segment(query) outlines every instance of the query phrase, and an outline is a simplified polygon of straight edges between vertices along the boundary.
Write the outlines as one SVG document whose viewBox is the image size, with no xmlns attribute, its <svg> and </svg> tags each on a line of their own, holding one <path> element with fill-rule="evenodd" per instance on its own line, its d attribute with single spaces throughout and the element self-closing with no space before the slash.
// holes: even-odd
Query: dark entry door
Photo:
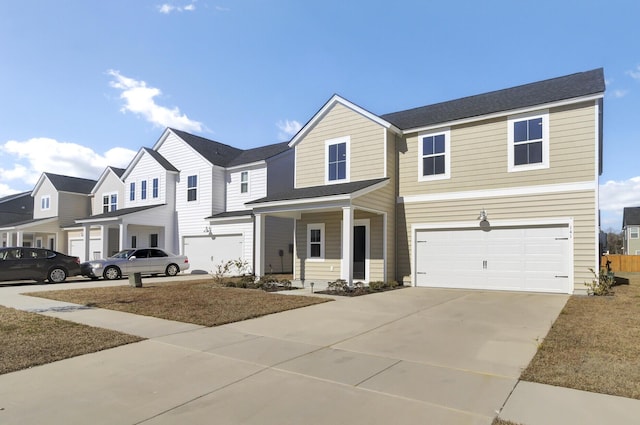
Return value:
<svg viewBox="0 0 640 425">
<path fill-rule="evenodd" d="M 366 241 L 366 226 L 354 226 L 353 235 L 353 279 L 357 279 L 362 280 L 366 279 L 365 273 Z"/>
</svg>

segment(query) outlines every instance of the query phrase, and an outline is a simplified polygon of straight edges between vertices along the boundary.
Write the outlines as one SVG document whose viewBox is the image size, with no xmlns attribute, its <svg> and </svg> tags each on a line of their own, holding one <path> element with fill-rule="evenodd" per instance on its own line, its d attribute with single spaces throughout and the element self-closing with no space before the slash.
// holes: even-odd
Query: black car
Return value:
<svg viewBox="0 0 640 425">
<path fill-rule="evenodd" d="M 43 281 L 47 280 L 51 283 L 57 283 L 64 282 L 68 276 L 80 275 L 80 262 L 78 257 L 70 256 L 48 249 L 38 248 L 16 247 L 7 247 L 5 248 L 0 248 L 0 281 L 25 280 L 30 280 Z"/>
</svg>

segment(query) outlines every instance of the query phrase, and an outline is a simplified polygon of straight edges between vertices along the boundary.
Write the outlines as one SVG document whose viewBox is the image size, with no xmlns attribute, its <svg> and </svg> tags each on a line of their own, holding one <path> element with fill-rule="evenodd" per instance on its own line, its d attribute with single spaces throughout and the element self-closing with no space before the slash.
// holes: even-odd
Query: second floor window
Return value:
<svg viewBox="0 0 640 425">
<path fill-rule="evenodd" d="M 129 197 L 130 201 L 134 201 L 135 199 L 135 182 L 131 182 L 130 185 L 130 190 Z"/>
<path fill-rule="evenodd" d="M 50 208 L 50 196 L 48 195 L 44 196 L 42 196 L 41 201 L 41 210 L 49 210 Z"/>
<path fill-rule="evenodd" d="M 640 236 L 640 228 L 638 227 L 631 227 L 630 230 L 630 238 L 633 239 L 638 239 Z"/>
<path fill-rule="evenodd" d="M 187 181 L 187 201 L 193 201 L 197 200 L 197 175 L 191 175 L 193 176 L 188 176 Z"/>
<path fill-rule="evenodd" d="M 242 172 L 241 173 L 241 193 L 248 193 L 249 183 L 249 173 L 248 171 L 244 171 Z"/>
<path fill-rule="evenodd" d="M 349 177 L 349 165 L 348 161 L 350 137 L 343 137 L 336 139 L 328 140 L 326 143 L 326 165 L 327 169 L 326 174 L 326 182 L 337 182 L 348 181 Z"/>
<path fill-rule="evenodd" d="M 141 183 L 141 199 L 143 199 L 143 200 L 147 198 L 147 181 L 145 180 L 144 179 Z"/>
<path fill-rule="evenodd" d="M 152 182 L 152 194 L 153 198 L 158 198 L 159 196 L 159 180 L 158 178 L 154 178 Z"/>
<path fill-rule="evenodd" d="M 509 146 L 509 171 L 517 171 L 531 169 L 548 168 L 549 147 L 548 126 L 548 113 L 533 115 L 528 115 L 513 117 L 508 120 Z"/>
<path fill-rule="evenodd" d="M 112 211 L 116 211 L 117 209 L 117 194 L 111 194 L 109 195 L 104 195 L 103 198 L 103 213 L 106 213 Z"/>
</svg>

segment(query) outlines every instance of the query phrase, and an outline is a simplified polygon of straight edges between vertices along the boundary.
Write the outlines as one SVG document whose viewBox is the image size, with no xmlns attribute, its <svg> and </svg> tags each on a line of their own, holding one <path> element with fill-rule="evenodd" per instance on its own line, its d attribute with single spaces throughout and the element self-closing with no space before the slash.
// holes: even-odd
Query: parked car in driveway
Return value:
<svg viewBox="0 0 640 425">
<path fill-rule="evenodd" d="M 148 275 L 153 274 L 165 274 L 168 276 L 174 276 L 180 272 L 189 269 L 188 257 L 181 255 L 177 255 L 155 248 L 142 248 L 138 249 L 125 249 L 106 259 L 88 261 L 81 264 L 81 275 L 96 279 L 102 277 L 109 280 L 118 279 L 126 275 L 133 273 L 139 273 Z"/>
<path fill-rule="evenodd" d="M 16 247 L 5 247 L 0 249 L 0 281 L 23 280 L 30 280 L 43 281 L 47 280 L 51 283 L 57 283 L 64 282 L 68 276 L 72 276 L 81 274 L 79 257 L 69 256 L 52 250 L 40 248 Z"/>
</svg>

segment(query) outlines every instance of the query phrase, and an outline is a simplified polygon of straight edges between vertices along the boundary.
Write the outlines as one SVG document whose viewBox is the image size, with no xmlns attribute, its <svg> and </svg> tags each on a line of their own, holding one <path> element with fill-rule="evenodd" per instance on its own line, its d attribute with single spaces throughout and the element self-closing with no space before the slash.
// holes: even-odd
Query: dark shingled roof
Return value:
<svg viewBox="0 0 640 425">
<path fill-rule="evenodd" d="M 169 171 L 177 172 L 180 170 L 178 170 L 166 159 L 159 153 L 158 152 L 148 148 L 143 148 L 146 152 L 150 154 L 162 167 Z"/>
<path fill-rule="evenodd" d="M 10 195 L 0 198 L 0 226 L 14 223 L 18 223 L 32 218 L 34 201 L 30 194 L 32 192 L 24 192 Z"/>
<path fill-rule="evenodd" d="M 248 204 L 255 204 L 278 201 L 283 201 L 313 198 L 318 198 L 350 194 L 388 180 L 388 178 L 375 179 L 338 184 L 334 184 L 294 189 L 272 195 L 245 203 Z"/>
<path fill-rule="evenodd" d="M 108 218 L 120 217 L 126 215 L 131 214 L 166 205 L 167 204 L 157 204 L 155 205 L 151 205 L 135 207 L 121 209 L 117 210 L 90 216 L 82 218 L 76 219 L 76 222 Z"/>
<path fill-rule="evenodd" d="M 107 167 L 112 170 L 118 177 L 122 177 L 122 176 L 126 170 L 126 169 L 119 168 L 111 166 Z"/>
<path fill-rule="evenodd" d="M 207 219 L 228 218 L 247 216 L 253 216 L 253 211 L 251 210 L 242 210 L 238 211 L 234 211 L 224 212 L 213 215 L 209 217 L 207 217 Z"/>
<path fill-rule="evenodd" d="M 602 68 L 583 72 L 477 95 L 393 113 L 381 115 L 383 119 L 403 130 L 421 127 L 489 114 L 528 107 L 601 93 L 605 91 L 604 73 Z"/>
<path fill-rule="evenodd" d="M 223 167 L 227 167 L 246 164 L 267 159 L 285 151 L 289 149 L 288 142 L 278 143 L 246 150 L 238 149 L 222 143 L 187 133 L 183 131 L 170 128 L 170 130 L 176 134 L 211 163 Z"/>
<path fill-rule="evenodd" d="M 640 225 L 640 207 L 625 207 L 623 210 L 623 228 L 629 225 Z"/>
<path fill-rule="evenodd" d="M 97 181 L 88 179 L 67 176 L 50 173 L 44 173 L 57 191 L 85 194 L 90 194 Z"/>
<path fill-rule="evenodd" d="M 171 128 L 171 131 L 175 133 L 211 163 L 223 167 L 227 167 L 230 162 L 243 152 L 242 150 L 214 141 L 179 130 Z"/>
</svg>

